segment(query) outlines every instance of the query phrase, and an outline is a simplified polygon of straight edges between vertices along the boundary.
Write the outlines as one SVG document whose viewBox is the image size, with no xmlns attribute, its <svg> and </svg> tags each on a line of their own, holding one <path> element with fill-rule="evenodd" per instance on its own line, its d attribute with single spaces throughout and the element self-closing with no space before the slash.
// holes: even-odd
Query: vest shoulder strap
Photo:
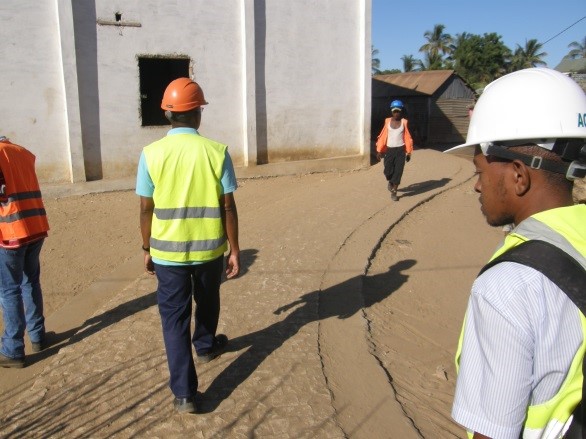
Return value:
<svg viewBox="0 0 586 439">
<path fill-rule="evenodd" d="M 519 263 L 534 268 L 546 276 L 562 290 L 569 297 L 582 313 L 586 315 L 586 292 L 583 287 L 586 283 L 586 270 L 575 259 L 559 248 L 547 242 L 539 240 L 529 240 L 509 250 L 491 261 L 481 269 L 479 275 L 498 263 L 506 261 Z M 582 403 L 586 400 L 586 385 L 582 386 L 582 400 L 574 410 L 572 424 L 564 437 L 568 439 L 586 439 L 586 429 L 583 424 L 586 419 L 586 405 Z M 583 360 L 582 371 L 586 378 L 586 362 Z"/>
<path fill-rule="evenodd" d="M 586 293 L 583 286 L 586 285 L 586 270 L 572 257 L 565 252 L 554 245 L 544 241 L 538 240 L 529 240 L 511 249 L 494 259 L 482 268 L 479 275 L 498 263 L 507 261 L 519 263 L 535 269 L 543 274 L 559 287 L 574 303 L 579 308 L 582 313 L 586 315 Z"/>
</svg>

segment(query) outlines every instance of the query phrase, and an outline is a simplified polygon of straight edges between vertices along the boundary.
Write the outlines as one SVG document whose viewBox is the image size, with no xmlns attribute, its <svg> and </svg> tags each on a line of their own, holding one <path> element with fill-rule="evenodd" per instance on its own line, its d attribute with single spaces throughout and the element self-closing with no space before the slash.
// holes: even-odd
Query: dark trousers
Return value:
<svg viewBox="0 0 586 439">
<path fill-rule="evenodd" d="M 159 311 L 161 318 L 163 335 L 170 375 L 170 387 L 176 398 L 195 397 L 198 384 L 191 347 L 192 343 L 197 354 L 206 354 L 212 347 L 218 324 L 220 308 L 220 297 L 219 293 L 223 266 L 223 256 L 214 260 L 200 265 L 182 266 L 170 266 L 155 264 L 155 270 L 158 281 L 157 298 Z M 196 302 L 195 321 L 195 329 L 192 337 L 191 327 L 192 299 Z"/>
<path fill-rule="evenodd" d="M 384 174 L 387 180 L 392 184 L 396 186 L 400 184 L 404 169 L 406 156 L 405 151 L 403 147 L 394 147 L 392 148 L 388 148 L 385 154 L 384 159 Z"/>
</svg>

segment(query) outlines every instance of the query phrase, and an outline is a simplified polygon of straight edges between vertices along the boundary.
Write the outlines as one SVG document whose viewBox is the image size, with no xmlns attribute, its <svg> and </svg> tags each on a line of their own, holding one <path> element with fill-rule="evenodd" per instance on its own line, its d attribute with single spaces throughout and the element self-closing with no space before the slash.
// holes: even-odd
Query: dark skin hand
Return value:
<svg viewBox="0 0 586 439">
<path fill-rule="evenodd" d="M 376 157 L 378 161 L 382 160 L 384 157 L 384 153 L 378 152 L 377 151 Z M 410 154 L 406 154 L 406 162 L 409 162 L 411 158 L 411 156 Z"/>
</svg>

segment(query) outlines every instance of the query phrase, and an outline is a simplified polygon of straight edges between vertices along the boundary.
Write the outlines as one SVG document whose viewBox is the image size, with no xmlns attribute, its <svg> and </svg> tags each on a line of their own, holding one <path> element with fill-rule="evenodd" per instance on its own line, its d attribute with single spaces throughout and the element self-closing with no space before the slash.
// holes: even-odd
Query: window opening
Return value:
<svg viewBox="0 0 586 439">
<path fill-rule="evenodd" d="M 160 107 L 164 91 L 169 83 L 173 80 L 180 77 L 189 77 L 189 58 L 138 57 L 140 82 L 141 120 L 141 126 L 162 126 L 170 124 L 164 115 L 164 111 Z"/>
</svg>

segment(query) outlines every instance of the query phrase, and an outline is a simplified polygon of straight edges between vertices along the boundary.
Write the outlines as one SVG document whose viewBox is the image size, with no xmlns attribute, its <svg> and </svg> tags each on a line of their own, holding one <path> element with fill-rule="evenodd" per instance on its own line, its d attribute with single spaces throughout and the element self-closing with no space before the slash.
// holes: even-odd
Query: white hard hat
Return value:
<svg viewBox="0 0 586 439">
<path fill-rule="evenodd" d="M 539 143 L 547 143 L 545 139 L 570 138 L 586 138 L 586 95 L 574 80 L 563 74 L 554 70 L 545 68 L 531 68 L 513 72 L 494 81 L 487 86 L 474 107 L 465 144 L 457 146 L 453 149 L 489 142 L 501 142 L 515 140 L 539 140 Z"/>
<path fill-rule="evenodd" d="M 488 145 L 497 143 L 506 146 L 520 145 L 526 143 L 534 143 L 548 150 L 553 150 L 557 139 L 581 139 L 586 143 L 586 94 L 575 81 L 562 73 L 546 68 L 529 68 L 505 75 L 486 86 L 474 108 L 470 122 L 466 142 L 445 152 L 452 152 L 479 145 L 486 155 Z"/>
</svg>

